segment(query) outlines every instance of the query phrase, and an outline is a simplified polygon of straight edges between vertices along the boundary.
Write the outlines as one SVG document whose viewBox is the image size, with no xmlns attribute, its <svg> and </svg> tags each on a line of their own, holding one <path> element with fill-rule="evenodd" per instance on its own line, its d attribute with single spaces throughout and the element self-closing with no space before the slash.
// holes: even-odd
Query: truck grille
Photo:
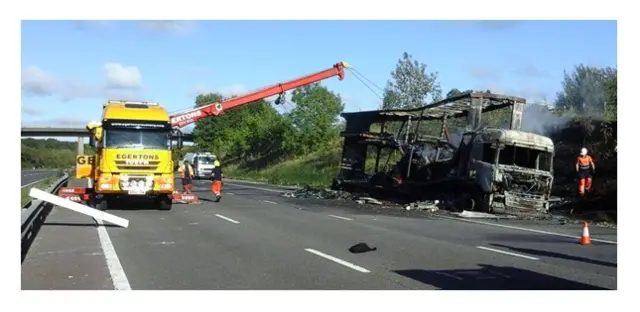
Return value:
<svg viewBox="0 0 640 312">
<path fill-rule="evenodd" d="M 116 165 L 117 169 L 121 171 L 128 170 L 150 170 L 152 171 L 157 169 L 160 163 L 160 161 L 148 161 L 147 163 L 143 164 L 131 164 L 124 160 L 118 160 L 117 162 L 116 160 Z"/>
</svg>

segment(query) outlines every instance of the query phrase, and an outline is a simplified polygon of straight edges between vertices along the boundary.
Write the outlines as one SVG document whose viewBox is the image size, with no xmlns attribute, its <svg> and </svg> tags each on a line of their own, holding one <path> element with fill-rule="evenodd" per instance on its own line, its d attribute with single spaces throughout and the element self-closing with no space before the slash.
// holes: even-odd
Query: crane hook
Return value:
<svg viewBox="0 0 640 312">
<path fill-rule="evenodd" d="M 284 104 L 286 100 L 286 96 L 285 92 L 283 92 L 279 94 L 277 99 L 276 99 L 274 103 L 277 105 Z"/>
</svg>

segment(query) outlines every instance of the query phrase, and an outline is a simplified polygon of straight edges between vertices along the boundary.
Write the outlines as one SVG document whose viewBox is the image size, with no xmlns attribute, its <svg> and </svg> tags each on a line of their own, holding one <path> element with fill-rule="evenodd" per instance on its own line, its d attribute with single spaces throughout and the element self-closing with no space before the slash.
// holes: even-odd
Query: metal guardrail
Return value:
<svg viewBox="0 0 640 312">
<path fill-rule="evenodd" d="M 26 240 L 30 240 L 33 232 L 34 226 L 37 222 L 35 221 L 42 221 L 41 215 L 48 203 L 41 200 L 31 200 L 22 210 L 22 220 L 21 225 L 22 239 L 23 243 Z M 51 185 L 46 191 L 50 193 L 55 193 L 63 184 L 67 182 L 69 178 L 69 174 L 65 173 L 62 177 Z"/>
</svg>

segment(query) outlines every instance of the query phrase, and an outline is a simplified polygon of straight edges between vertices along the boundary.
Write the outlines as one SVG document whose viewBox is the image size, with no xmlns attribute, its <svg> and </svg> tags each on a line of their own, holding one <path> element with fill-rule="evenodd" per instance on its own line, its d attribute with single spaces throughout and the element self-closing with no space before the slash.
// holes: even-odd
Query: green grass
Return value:
<svg viewBox="0 0 640 312">
<path fill-rule="evenodd" d="M 49 187 L 49 186 L 60 178 L 59 176 L 54 176 L 56 177 L 51 177 L 44 179 L 44 180 L 32 185 L 25 187 L 21 188 L 21 207 L 24 207 L 32 198 L 28 195 L 31 188 L 36 188 L 42 190 L 44 190 Z"/>
<path fill-rule="evenodd" d="M 342 153 L 340 141 L 321 151 L 281 162 L 261 170 L 243 168 L 243 164 L 230 165 L 224 169 L 226 178 L 255 181 L 263 182 L 280 185 L 290 185 L 320 187 L 328 187 L 338 172 Z"/>
</svg>

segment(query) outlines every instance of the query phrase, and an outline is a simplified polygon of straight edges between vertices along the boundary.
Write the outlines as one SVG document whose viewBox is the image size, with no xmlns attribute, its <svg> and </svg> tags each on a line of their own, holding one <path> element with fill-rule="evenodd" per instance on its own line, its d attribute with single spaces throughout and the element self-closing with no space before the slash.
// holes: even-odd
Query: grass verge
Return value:
<svg viewBox="0 0 640 312">
<path fill-rule="evenodd" d="M 226 178 L 264 182 L 277 185 L 305 186 L 320 187 L 328 187 L 338 172 L 342 152 L 339 141 L 326 149 L 293 159 L 287 160 L 266 168 L 257 170 L 249 167 L 243 164 L 238 164 L 230 165 L 224 168 Z"/>
<path fill-rule="evenodd" d="M 45 190 L 47 188 L 53 183 L 59 179 L 60 179 L 60 176 L 54 176 L 45 179 L 36 183 L 35 184 L 24 187 L 21 188 L 21 207 L 24 207 L 32 198 L 28 195 L 31 188 L 37 188 L 41 190 Z"/>
</svg>

